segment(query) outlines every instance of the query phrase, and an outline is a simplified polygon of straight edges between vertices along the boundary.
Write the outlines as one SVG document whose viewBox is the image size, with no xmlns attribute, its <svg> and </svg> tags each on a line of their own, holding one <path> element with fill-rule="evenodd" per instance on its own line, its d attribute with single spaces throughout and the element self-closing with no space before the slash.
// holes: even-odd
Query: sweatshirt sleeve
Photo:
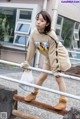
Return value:
<svg viewBox="0 0 80 119">
<path fill-rule="evenodd" d="M 30 65 L 35 54 L 36 46 L 35 48 L 34 40 L 32 34 L 31 34 L 29 38 L 29 47 L 28 48 L 26 60 L 27 60 Z"/>
</svg>

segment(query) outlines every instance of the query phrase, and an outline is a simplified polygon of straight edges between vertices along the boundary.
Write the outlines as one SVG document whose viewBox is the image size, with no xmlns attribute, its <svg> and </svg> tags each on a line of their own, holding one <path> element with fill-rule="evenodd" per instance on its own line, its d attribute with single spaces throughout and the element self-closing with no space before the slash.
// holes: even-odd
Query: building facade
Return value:
<svg viewBox="0 0 80 119">
<path fill-rule="evenodd" d="M 1 59 L 11 61 L 20 63 L 24 61 L 26 58 L 26 54 L 29 40 L 28 42 L 28 39 L 31 31 L 35 26 L 35 19 L 36 15 L 39 11 L 43 9 L 48 11 L 52 17 L 52 27 L 55 31 L 59 38 L 62 43 L 69 49 L 79 50 L 80 46 L 80 15 L 79 17 L 80 5 L 77 3 L 64 3 L 63 0 L 0 0 L 0 57 Z M 40 67 L 42 63 L 41 57 L 38 51 L 37 51 L 33 59 L 32 65 L 35 65 L 36 67 Z"/>
</svg>

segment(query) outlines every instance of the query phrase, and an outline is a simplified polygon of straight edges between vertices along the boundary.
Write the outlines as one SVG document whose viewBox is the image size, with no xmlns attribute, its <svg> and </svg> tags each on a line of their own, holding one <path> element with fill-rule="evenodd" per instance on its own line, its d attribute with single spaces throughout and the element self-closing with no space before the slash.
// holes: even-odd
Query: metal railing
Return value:
<svg viewBox="0 0 80 119">
<path fill-rule="evenodd" d="M 78 96 L 66 93 L 59 91 L 51 89 L 44 87 L 33 84 L 27 83 L 26 84 L 23 82 L 19 80 L 14 79 L 4 76 L 0 75 L 0 78 L 4 79 L 5 80 L 6 80 L 20 84 L 23 84 L 27 86 L 39 89 L 50 92 L 55 93 L 61 95 L 62 95 L 75 99 L 80 100 L 80 96 Z M 52 72 L 50 71 L 44 70 L 37 68 L 32 67 L 28 67 L 28 69 L 36 71 L 43 72 L 50 74 L 52 74 Z M 12 65 L 19 66 L 20 68 L 20 64 L 15 63 L 2 60 L 0 60 L 0 63 L 3 63 Z M 80 82 L 80 78 L 76 77 L 63 74 L 60 73 L 61 76 L 65 76 L 67 78 L 76 79 L 74 80 L 79 80 Z"/>
</svg>

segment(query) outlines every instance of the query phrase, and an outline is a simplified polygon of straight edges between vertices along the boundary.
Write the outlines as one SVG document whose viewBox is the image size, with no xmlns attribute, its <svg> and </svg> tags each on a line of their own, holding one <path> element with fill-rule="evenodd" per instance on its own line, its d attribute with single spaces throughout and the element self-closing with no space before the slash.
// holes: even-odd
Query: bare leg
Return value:
<svg viewBox="0 0 80 119">
<path fill-rule="evenodd" d="M 60 91 L 65 92 L 66 90 L 66 86 L 64 81 L 62 77 L 60 76 L 58 77 L 56 77 L 57 85 L 58 83 L 59 89 Z"/>
<path fill-rule="evenodd" d="M 41 73 L 38 78 L 36 84 L 36 85 L 40 85 L 41 86 L 47 77 L 49 75 L 46 73 Z M 37 94 L 38 94 L 38 89 L 35 89 L 34 93 L 32 93 L 25 97 L 24 98 L 25 101 L 31 101 L 35 99 Z M 48 70 L 49 68 L 50 67 L 46 64 L 44 64 L 43 67 L 43 69 Z"/>
<path fill-rule="evenodd" d="M 53 107 L 58 110 L 62 110 L 62 109 L 66 108 L 67 100 L 68 99 L 64 96 L 61 96 L 59 100 L 59 103 Z M 56 76 L 56 80 L 59 87 L 59 89 L 61 92 L 65 92 L 66 91 L 66 87 L 64 81 L 62 77 L 58 76 L 57 78 Z"/>
<path fill-rule="evenodd" d="M 46 73 L 41 73 L 39 76 L 37 81 L 36 84 L 41 86 L 47 77 L 49 75 Z M 49 66 L 46 64 L 44 64 L 43 67 L 43 69 L 48 70 L 49 70 Z"/>
</svg>

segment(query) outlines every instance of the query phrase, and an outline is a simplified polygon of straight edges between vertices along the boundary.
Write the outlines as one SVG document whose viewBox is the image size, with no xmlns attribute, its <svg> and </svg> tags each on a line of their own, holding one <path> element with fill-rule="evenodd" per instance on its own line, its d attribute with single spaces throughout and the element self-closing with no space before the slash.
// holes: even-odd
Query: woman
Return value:
<svg viewBox="0 0 80 119">
<path fill-rule="evenodd" d="M 31 63 L 32 59 L 34 56 L 36 49 L 38 49 L 40 53 L 44 55 L 45 56 L 45 60 L 43 65 L 43 69 L 46 70 L 51 70 L 54 75 L 56 74 L 55 78 L 59 87 L 59 90 L 63 92 L 67 91 L 66 90 L 66 88 L 63 78 L 57 73 L 61 72 L 61 68 L 60 70 L 57 54 L 59 53 L 56 50 L 56 41 L 57 43 L 59 42 L 57 37 L 54 31 L 52 30 L 51 29 L 51 18 L 49 14 L 45 11 L 41 11 L 37 14 L 36 19 L 36 27 L 33 31 L 30 36 L 28 52 L 27 53 L 27 57 L 25 62 L 23 63 L 22 64 L 22 68 L 28 67 Z M 67 102 L 67 98 L 65 96 L 61 96 L 59 100 L 59 103 L 54 106 L 55 109 L 60 110 L 65 109 L 66 107 Z M 45 73 L 41 73 L 38 78 L 36 84 L 36 85 L 40 85 L 41 86 L 47 77 L 49 75 Z M 24 98 L 25 101 L 31 101 L 35 99 L 38 93 L 38 89 L 35 89 L 34 93 L 32 93 L 25 97 Z M 51 36 L 56 40 L 52 40 L 52 38 L 47 34 L 51 34 Z"/>
</svg>

